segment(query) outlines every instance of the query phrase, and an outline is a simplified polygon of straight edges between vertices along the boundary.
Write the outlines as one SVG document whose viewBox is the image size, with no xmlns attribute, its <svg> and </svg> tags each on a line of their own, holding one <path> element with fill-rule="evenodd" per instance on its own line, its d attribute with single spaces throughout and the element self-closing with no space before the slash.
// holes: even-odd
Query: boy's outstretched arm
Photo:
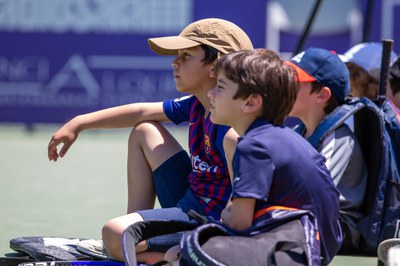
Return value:
<svg viewBox="0 0 400 266">
<path fill-rule="evenodd" d="M 239 230 L 246 230 L 252 225 L 254 213 L 256 199 L 252 198 L 233 198 L 232 203 L 223 210 L 221 215 L 221 219 L 224 224 L 234 229 Z"/>
<path fill-rule="evenodd" d="M 77 116 L 63 126 L 53 134 L 48 146 L 48 157 L 50 161 L 57 161 L 58 157 L 63 157 L 74 142 L 81 131 L 92 129 L 104 129 L 117 128 L 134 127 L 141 122 L 146 121 L 169 121 L 163 109 L 163 102 L 158 102 L 156 103 L 137 103 L 119 106 Z M 62 143 L 63 145 L 59 153 L 57 147 L 57 146 Z"/>
</svg>

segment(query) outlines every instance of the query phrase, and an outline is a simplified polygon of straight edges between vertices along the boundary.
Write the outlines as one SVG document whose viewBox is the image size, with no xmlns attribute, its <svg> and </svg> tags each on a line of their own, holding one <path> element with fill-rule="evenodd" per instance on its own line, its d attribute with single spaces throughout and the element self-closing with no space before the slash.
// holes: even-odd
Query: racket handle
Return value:
<svg viewBox="0 0 400 266">
<path fill-rule="evenodd" d="M 389 74 L 390 66 L 391 53 L 393 45 L 393 40 L 388 39 L 384 39 L 383 41 L 382 39 L 382 54 L 381 61 L 380 76 L 378 90 L 378 101 L 380 106 L 386 98 L 386 95 L 388 83 L 388 78 Z"/>
</svg>

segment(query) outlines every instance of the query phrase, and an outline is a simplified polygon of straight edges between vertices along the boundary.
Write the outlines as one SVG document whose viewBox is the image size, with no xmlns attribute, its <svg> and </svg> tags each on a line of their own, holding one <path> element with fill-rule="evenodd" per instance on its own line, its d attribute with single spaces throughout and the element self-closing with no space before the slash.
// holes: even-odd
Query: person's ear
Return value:
<svg viewBox="0 0 400 266">
<path fill-rule="evenodd" d="M 328 87 L 324 87 L 317 93 L 317 97 L 316 98 L 318 103 L 326 103 L 330 99 L 332 95 L 331 91 Z"/>
<path fill-rule="evenodd" d="M 253 93 L 247 98 L 243 107 L 243 111 L 246 113 L 249 113 L 254 112 L 262 108 L 263 102 L 263 98 L 260 94 L 256 93 Z"/>
<path fill-rule="evenodd" d="M 209 78 L 216 78 L 215 71 L 214 72 L 214 68 L 213 66 L 210 70 L 209 76 L 211 77 Z"/>
<path fill-rule="evenodd" d="M 214 70 L 215 69 L 216 61 L 217 63 L 216 59 L 215 62 L 211 64 L 211 66 L 209 76 L 211 78 L 216 78 L 217 76 Z"/>
</svg>

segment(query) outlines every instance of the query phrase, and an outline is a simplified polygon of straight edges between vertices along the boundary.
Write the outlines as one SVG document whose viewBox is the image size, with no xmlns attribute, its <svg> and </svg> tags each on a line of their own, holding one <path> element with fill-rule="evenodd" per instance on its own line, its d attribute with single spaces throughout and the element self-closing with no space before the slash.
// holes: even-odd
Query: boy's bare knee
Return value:
<svg viewBox="0 0 400 266">
<path fill-rule="evenodd" d="M 122 247 L 121 238 L 122 240 L 122 232 L 121 234 L 119 229 L 118 231 L 113 222 L 114 221 L 109 221 L 103 226 L 102 230 L 102 234 L 103 242 L 107 251 L 109 255 L 116 259 L 121 260 L 123 260 Z"/>
<path fill-rule="evenodd" d="M 130 134 L 131 137 L 137 135 L 141 135 L 147 133 L 147 132 L 157 130 L 160 124 L 157 122 L 153 122 L 145 121 L 147 122 L 142 122 L 137 125 L 132 130 Z"/>
<path fill-rule="evenodd" d="M 158 128 L 160 124 L 156 122 L 142 122 L 132 129 L 129 138 L 128 142 L 129 146 L 135 145 L 139 145 L 139 146 L 143 143 L 146 138 L 146 136 L 148 136 L 153 132 L 159 131 L 160 129 Z"/>
<path fill-rule="evenodd" d="M 118 260 L 124 261 L 122 249 L 122 235 L 125 229 L 136 222 L 143 221 L 143 218 L 137 213 L 132 213 L 127 215 L 115 218 L 109 221 L 103 226 L 102 230 L 102 234 L 103 242 L 109 255 Z"/>
</svg>

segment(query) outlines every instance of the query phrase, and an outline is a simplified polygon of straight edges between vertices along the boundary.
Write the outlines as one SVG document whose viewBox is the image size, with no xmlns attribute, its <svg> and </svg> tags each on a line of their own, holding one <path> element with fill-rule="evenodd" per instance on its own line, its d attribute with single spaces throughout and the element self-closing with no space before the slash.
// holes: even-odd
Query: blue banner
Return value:
<svg viewBox="0 0 400 266">
<path fill-rule="evenodd" d="M 181 30 L 191 22 L 202 18 L 215 17 L 227 19 L 237 24 L 245 30 L 253 41 L 255 47 L 267 47 L 288 56 L 294 51 L 315 1 L 274 0 L 254 0 L 249 3 L 237 0 L 112 0 L 5 0 L 0 2 L 0 122 L 49 123 L 57 123 L 64 122 L 79 114 L 128 103 L 143 101 L 147 102 L 164 100 L 180 96 L 175 89 L 171 64 L 173 57 L 165 57 L 154 54 L 146 43 L 148 38 L 179 34 Z M 337 0 L 339 1 L 325 1 L 328 6 L 321 8 L 311 34 L 305 45 L 322 47 L 342 53 L 360 40 L 367 1 Z M 399 19 L 400 5 L 392 1 L 376 1 L 371 39 L 379 42 L 384 34 L 392 38 L 400 36 Z M 395 42 L 395 51 L 400 45 Z M 383 14 L 387 19 L 381 21 Z"/>
</svg>

